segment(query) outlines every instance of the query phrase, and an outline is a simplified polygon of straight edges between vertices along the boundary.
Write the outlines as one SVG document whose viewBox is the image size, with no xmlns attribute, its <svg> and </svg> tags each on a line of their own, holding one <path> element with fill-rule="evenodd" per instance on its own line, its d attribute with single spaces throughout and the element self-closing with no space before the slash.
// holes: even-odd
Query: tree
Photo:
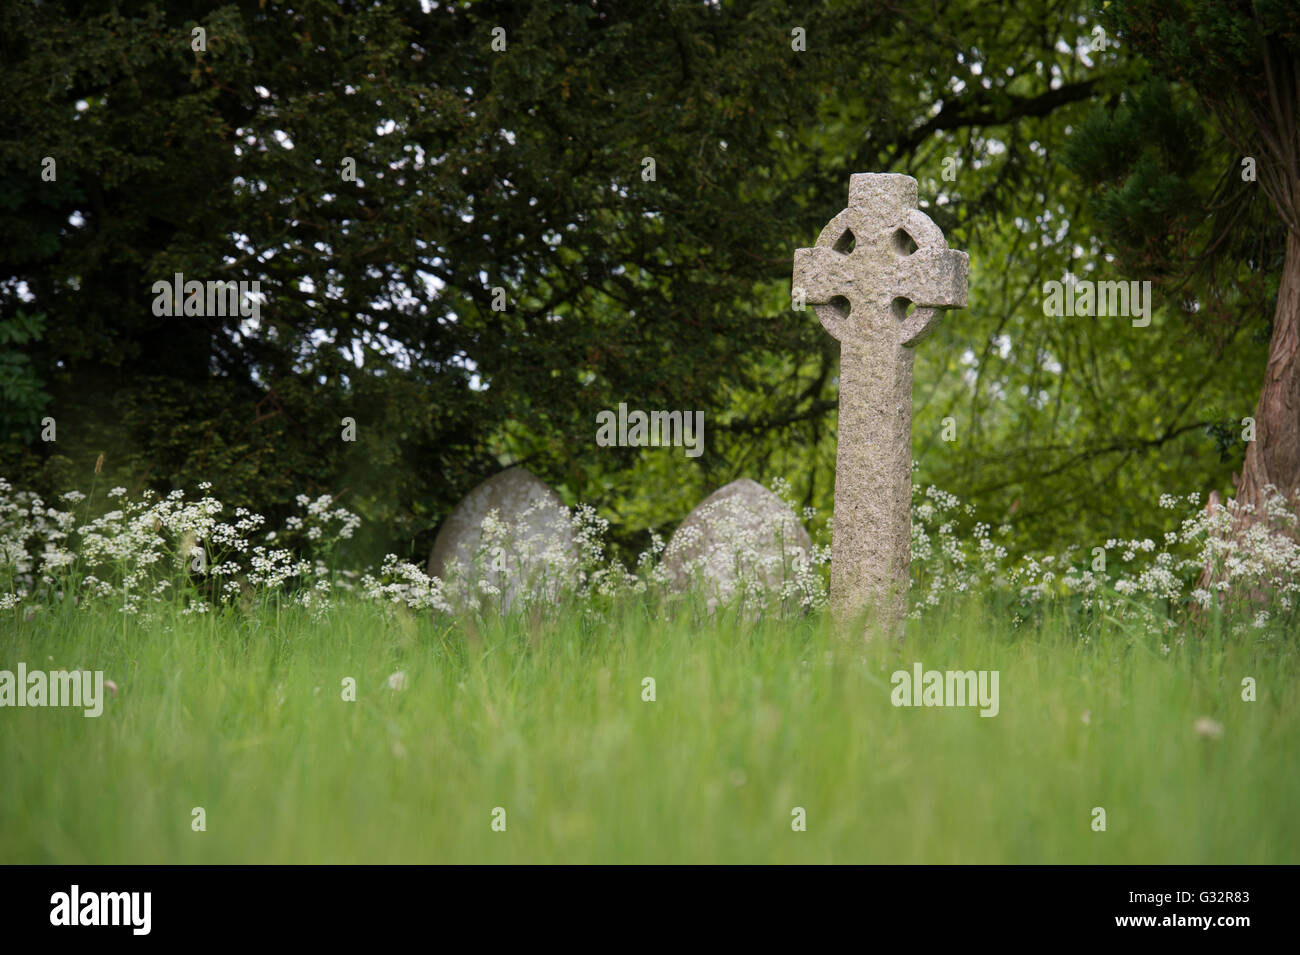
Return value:
<svg viewBox="0 0 1300 955">
<path fill-rule="evenodd" d="M 833 465 L 836 347 L 808 311 L 790 310 L 790 259 L 844 203 L 849 173 L 874 170 L 914 173 L 952 244 L 1010 262 L 966 316 L 945 326 L 952 356 L 931 344 L 918 388 L 945 402 L 965 380 L 955 357 L 968 349 L 1005 374 L 1008 399 L 974 395 L 998 454 L 982 470 L 1023 466 L 1022 418 L 1044 417 L 1022 397 L 1046 379 L 1031 347 L 1001 367 L 988 352 L 1049 256 L 1030 233 L 998 234 L 1030 206 L 1073 207 L 1047 150 L 1073 115 L 1123 82 L 1110 56 L 1093 69 L 1076 52 L 1090 25 L 1080 0 L 902 6 L 865 2 L 820 7 L 764 2 L 373 4 L 337 0 L 103 5 L 65 0 L 0 11 L 0 262 L 0 322 L 22 310 L 47 315 L 44 336 L 23 346 L 60 422 L 58 446 L 5 445 L 4 461 L 63 491 L 106 449 L 113 481 L 167 488 L 212 479 L 221 498 L 275 515 L 297 492 L 345 492 L 388 547 L 426 549 L 439 520 L 468 488 L 507 461 L 525 462 L 569 497 L 595 502 L 631 535 L 673 523 L 711 487 L 740 475 L 789 474 L 807 501 L 827 509 Z M 629 398 L 648 408 L 706 410 L 708 450 L 699 460 L 593 446 L 595 414 Z M 151 284 L 175 274 L 260 282 L 268 301 L 260 317 L 159 318 L 149 310 Z M 1060 497 L 1025 471 L 996 493 Z M 1073 438 L 1053 419 L 1038 424 L 1054 456 Z M 964 163 L 959 184 L 938 176 L 947 153 Z M 1059 353 L 1076 333 L 1035 327 L 1025 341 L 1052 334 Z M 340 444 L 339 420 L 357 418 L 357 445 Z M 1060 375 L 1059 405 L 1068 408 L 1080 383 Z M 44 156 L 59 158 L 57 182 L 39 179 Z M 1117 384 L 1131 388 L 1142 370 L 1135 364 Z M 1085 517 L 1100 494 L 1073 503 Z"/>
<path fill-rule="evenodd" d="M 1255 414 L 1255 440 L 1247 444 L 1240 475 L 1235 478 L 1238 502 L 1250 506 L 1254 514 L 1240 517 L 1246 525 L 1262 518 L 1270 486 L 1294 504 L 1300 504 L 1300 58 L 1300 7 L 1284 0 L 1120 0 L 1106 5 L 1106 13 L 1121 39 L 1147 58 L 1164 77 L 1193 88 L 1241 159 L 1210 204 L 1217 220 L 1213 229 L 1201 233 L 1198 253 L 1184 256 L 1193 267 L 1204 268 L 1239 247 L 1252 229 L 1240 180 L 1252 172 L 1285 231 L 1285 250 L 1279 262 L 1267 261 L 1278 277 L 1267 362 Z"/>
</svg>

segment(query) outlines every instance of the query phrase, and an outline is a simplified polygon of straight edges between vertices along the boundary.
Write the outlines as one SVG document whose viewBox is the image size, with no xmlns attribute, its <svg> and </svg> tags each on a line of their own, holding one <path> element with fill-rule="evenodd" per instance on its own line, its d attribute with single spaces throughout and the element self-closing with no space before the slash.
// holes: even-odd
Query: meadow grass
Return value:
<svg viewBox="0 0 1300 955">
<path fill-rule="evenodd" d="M 1082 626 L 1061 614 L 1013 629 L 1009 616 L 972 596 L 910 626 L 905 643 L 843 640 L 823 617 L 753 622 L 686 611 L 665 616 L 632 600 L 608 608 L 600 620 L 571 605 L 486 624 L 342 600 L 320 621 L 297 609 L 248 608 L 141 623 L 95 606 L 0 616 L 0 669 L 100 669 L 120 687 L 97 720 L 75 709 L 0 709 L 0 863 L 706 863 L 1292 863 L 1300 861 L 1300 689 L 1294 640 L 1171 635 L 1162 641 L 1109 623 Z M 929 669 L 1000 671 L 1000 713 L 983 719 L 976 709 L 891 706 L 890 674 L 917 661 Z M 1223 724 L 1220 739 L 1193 731 L 1200 716 Z M 1241 680 L 1257 680 L 1257 701 L 1242 701 Z M 1106 832 L 1092 831 L 1093 807 L 1106 809 Z M 206 810 L 206 832 L 191 830 L 193 807 Z M 356 679 L 357 701 L 342 700 L 343 678 Z M 490 828 L 495 807 L 506 809 L 506 832 Z M 792 831 L 793 808 L 806 810 L 807 830 Z M 642 701 L 644 677 L 655 679 L 656 701 Z M 405 690 L 387 686 L 394 671 L 406 673 Z"/>
</svg>

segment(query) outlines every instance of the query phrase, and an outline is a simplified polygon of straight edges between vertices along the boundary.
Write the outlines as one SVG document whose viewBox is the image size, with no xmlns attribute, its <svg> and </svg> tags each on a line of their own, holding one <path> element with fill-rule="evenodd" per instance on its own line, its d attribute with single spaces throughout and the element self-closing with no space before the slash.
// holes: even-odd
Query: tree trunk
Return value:
<svg viewBox="0 0 1300 955">
<path fill-rule="evenodd" d="M 1280 522 L 1268 522 L 1267 501 L 1276 494 L 1285 497 L 1293 511 L 1300 512 L 1300 233 L 1290 229 L 1279 289 L 1266 372 L 1255 414 L 1255 440 L 1247 444 L 1241 473 L 1234 477 L 1236 506 L 1224 536 L 1240 543 L 1249 530 L 1261 522 L 1268 524 L 1272 532 L 1296 536 L 1295 530 Z M 1211 590 L 1226 577 L 1226 569 L 1207 562 L 1196 585 Z M 1267 604 L 1269 592 L 1253 588 L 1243 595 L 1249 604 Z M 1212 493 L 1205 510 L 1211 517 L 1220 506 L 1217 493 Z M 1231 594 L 1220 591 L 1219 601 L 1227 601 Z"/>
<path fill-rule="evenodd" d="M 1289 229 L 1264 382 L 1255 413 L 1256 439 L 1247 445 L 1242 471 L 1234 480 L 1238 505 L 1253 505 L 1254 513 L 1238 513 L 1242 530 L 1264 518 L 1270 485 L 1294 506 L 1300 505 L 1300 386 L 1300 233 Z"/>
</svg>

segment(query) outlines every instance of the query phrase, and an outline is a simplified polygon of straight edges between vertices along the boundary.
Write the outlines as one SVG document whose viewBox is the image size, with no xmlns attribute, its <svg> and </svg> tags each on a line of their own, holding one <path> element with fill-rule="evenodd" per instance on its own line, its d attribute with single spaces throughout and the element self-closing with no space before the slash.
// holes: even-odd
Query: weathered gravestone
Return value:
<svg viewBox="0 0 1300 955">
<path fill-rule="evenodd" d="M 523 467 L 512 467 L 491 477 L 472 489 L 441 525 L 428 561 L 428 573 L 452 584 L 453 593 L 476 589 L 482 580 L 501 591 L 502 606 L 508 608 L 523 587 L 547 586 L 548 593 L 558 576 L 557 566 L 573 557 L 577 549 L 572 525 L 562 501 L 554 490 Z M 496 530 L 485 540 L 484 521 L 495 511 Z"/>
<path fill-rule="evenodd" d="M 853 620 L 863 611 L 872 610 L 883 629 L 900 631 L 906 612 L 910 562 L 911 447 L 913 347 L 936 326 L 940 309 L 966 306 L 969 261 L 966 253 L 948 249 L 942 231 L 917 207 L 918 187 L 914 178 L 895 174 L 855 174 L 850 177 L 849 204 L 822 229 L 814 248 L 794 252 L 793 293 L 813 306 L 824 328 L 841 343 L 838 445 L 832 540 L 831 603 L 840 619 Z"/>
<path fill-rule="evenodd" d="M 712 493 L 691 512 L 674 533 L 664 552 L 663 564 L 677 590 L 689 588 L 692 576 L 699 575 L 710 611 L 731 601 L 748 582 L 758 582 L 767 593 L 777 592 L 790 574 L 799 550 L 805 560 L 811 556 L 811 540 L 794 513 L 778 496 L 750 479 L 739 479 Z"/>
</svg>

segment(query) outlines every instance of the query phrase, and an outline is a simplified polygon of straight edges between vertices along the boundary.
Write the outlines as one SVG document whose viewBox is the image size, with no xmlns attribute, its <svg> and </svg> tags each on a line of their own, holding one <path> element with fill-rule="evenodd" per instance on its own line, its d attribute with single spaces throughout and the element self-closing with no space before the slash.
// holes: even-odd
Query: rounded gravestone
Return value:
<svg viewBox="0 0 1300 955">
<path fill-rule="evenodd" d="M 689 514 L 666 545 L 663 562 L 676 589 L 685 591 L 696 584 L 705 595 L 710 612 L 745 592 L 757 596 L 780 594 L 783 583 L 792 577 L 794 563 L 808 561 L 812 552 L 811 539 L 790 507 L 773 493 L 751 479 L 739 479 L 714 492 Z"/>
<path fill-rule="evenodd" d="M 469 492 L 442 524 L 428 560 L 428 573 L 450 584 L 450 590 L 482 594 L 481 582 L 500 592 L 503 608 L 511 605 L 523 582 L 531 592 L 536 584 L 551 592 L 562 575 L 562 566 L 573 559 L 577 546 L 566 506 L 555 491 L 523 467 L 512 467 L 491 477 Z"/>
</svg>

